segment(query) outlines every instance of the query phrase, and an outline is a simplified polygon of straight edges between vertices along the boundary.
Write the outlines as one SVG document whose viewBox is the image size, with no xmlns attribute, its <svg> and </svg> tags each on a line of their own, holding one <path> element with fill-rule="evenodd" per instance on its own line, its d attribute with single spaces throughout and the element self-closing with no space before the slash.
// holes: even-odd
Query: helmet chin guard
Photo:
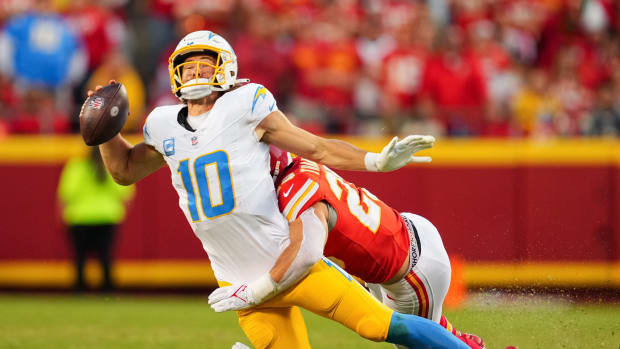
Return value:
<svg viewBox="0 0 620 349">
<path fill-rule="evenodd" d="M 190 100 L 202 98 L 209 95 L 213 91 L 226 91 L 230 89 L 237 83 L 246 79 L 237 80 L 237 58 L 232 48 L 226 40 L 220 36 L 212 32 L 203 30 L 194 32 L 187 35 L 180 41 L 175 50 L 169 58 L 169 71 L 171 87 L 172 92 L 181 100 Z M 190 54 L 205 53 L 215 58 L 215 64 L 204 63 L 214 68 L 214 72 L 212 76 L 208 78 L 196 78 L 183 83 L 181 77 L 182 66 L 189 64 L 184 62 Z"/>
</svg>

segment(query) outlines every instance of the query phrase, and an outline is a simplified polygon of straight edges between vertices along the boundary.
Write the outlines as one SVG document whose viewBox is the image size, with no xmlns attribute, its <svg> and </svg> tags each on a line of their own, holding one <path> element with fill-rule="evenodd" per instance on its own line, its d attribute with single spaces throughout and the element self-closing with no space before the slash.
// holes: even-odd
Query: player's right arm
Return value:
<svg viewBox="0 0 620 349">
<path fill-rule="evenodd" d="M 123 185 L 129 185 L 138 181 L 159 169 L 166 163 L 163 157 L 158 151 L 151 146 L 142 142 L 134 146 L 126 140 L 118 133 L 115 137 L 99 146 L 104 163 L 108 171 L 117 183 Z"/>
<path fill-rule="evenodd" d="M 129 185 L 138 181 L 162 167 L 166 163 L 162 155 L 153 147 L 142 142 L 134 146 L 122 137 L 119 133 L 113 138 L 99 146 L 100 151 L 106 168 L 117 184 L 125 185 Z M 86 94 L 89 98 L 95 93 L 90 89 Z M 94 90 L 97 91 L 103 87 L 99 84 Z M 110 83 L 116 82 L 111 79 Z"/>
</svg>

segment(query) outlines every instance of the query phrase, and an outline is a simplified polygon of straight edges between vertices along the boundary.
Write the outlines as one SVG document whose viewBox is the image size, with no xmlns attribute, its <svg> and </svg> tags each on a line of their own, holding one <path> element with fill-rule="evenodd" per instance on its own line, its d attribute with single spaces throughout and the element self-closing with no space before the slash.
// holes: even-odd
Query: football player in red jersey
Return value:
<svg viewBox="0 0 620 349">
<path fill-rule="evenodd" d="M 303 212 L 312 207 L 327 213 L 321 216 L 327 217 L 328 235 L 323 255 L 339 260 L 346 271 L 366 281 L 371 291 L 387 305 L 399 312 L 425 317 L 438 323 L 473 348 L 484 348 L 484 342 L 477 336 L 457 331 L 442 314 L 442 305 L 449 287 L 451 272 L 450 262 L 439 233 L 432 223 L 420 216 L 410 213 L 400 213 L 387 205 L 367 190 L 348 182 L 325 166 L 300 157 L 292 158 L 290 154 L 272 146 L 270 150 L 272 175 L 276 186 L 279 208 L 289 221 L 293 221 Z"/>
</svg>

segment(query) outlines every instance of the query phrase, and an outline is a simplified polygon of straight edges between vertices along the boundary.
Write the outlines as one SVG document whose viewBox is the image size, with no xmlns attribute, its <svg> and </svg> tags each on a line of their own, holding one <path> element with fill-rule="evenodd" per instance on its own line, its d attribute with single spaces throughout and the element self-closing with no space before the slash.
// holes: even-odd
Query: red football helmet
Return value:
<svg viewBox="0 0 620 349">
<path fill-rule="evenodd" d="M 288 152 L 282 150 L 277 147 L 270 145 L 270 172 L 275 182 L 279 174 L 281 174 L 292 161 L 292 154 Z"/>
</svg>

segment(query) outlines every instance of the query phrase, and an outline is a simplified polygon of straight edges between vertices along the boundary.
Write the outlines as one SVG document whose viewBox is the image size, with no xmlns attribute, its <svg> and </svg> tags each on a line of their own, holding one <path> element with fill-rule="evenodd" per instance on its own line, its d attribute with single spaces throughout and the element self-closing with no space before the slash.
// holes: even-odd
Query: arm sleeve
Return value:
<svg viewBox="0 0 620 349">
<path fill-rule="evenodd" d="M 319 261 L 323 255 L 323 249 L 327 237 L 327 233 L 325 227 L 318 217 L 314 214 L 314 208 L 309 208 L 300 215 L 303 227 L 303 239 L 298 253 L 281 280 L 277 285 L 277 291 L 279 292 L 286 289 L 306 275 L 309 271 L 311 267 Z"/>
</svg>

